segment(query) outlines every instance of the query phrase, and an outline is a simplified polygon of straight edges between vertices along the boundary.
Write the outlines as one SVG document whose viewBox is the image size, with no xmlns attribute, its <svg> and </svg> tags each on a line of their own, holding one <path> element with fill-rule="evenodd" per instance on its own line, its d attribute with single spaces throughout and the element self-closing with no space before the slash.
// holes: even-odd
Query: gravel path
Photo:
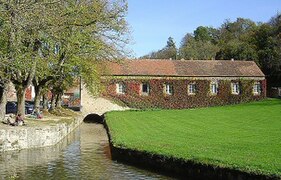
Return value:
<svg viewBox="0 0 281 180">
<path fill-rule="evenodd" d="M 83 87 L 81 94 L 82 114 L 85 116 L 89 114 L 94 113 L 100 115 L 104 114 L 106 112 L 115 110 L 116 111 L 128 110 L 130 108 L 126 107 L 123 107 L 113 103 L 107 99 L 98 97 L 98 98 L 91 96 L 85 87 Z"/>
</svg>

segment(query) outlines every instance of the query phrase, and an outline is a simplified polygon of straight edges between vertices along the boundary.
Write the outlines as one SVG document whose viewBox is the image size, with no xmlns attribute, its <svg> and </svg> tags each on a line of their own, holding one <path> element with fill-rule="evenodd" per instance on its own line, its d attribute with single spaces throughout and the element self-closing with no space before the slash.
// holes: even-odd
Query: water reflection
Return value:
<svg viewBox="0 0 281 180">
<path fill-rule="evenodd" d="M 3 179 L 80 179 L 168 179 L 168 178 L 151 172 L 139 169 L 112 161 L 109 157 L 108 144 L 106 132 L 101 125 L 93 124 L 82 124 L 76 131 L 71 134 L 60 143 L 55 146 L 45 148 L 41 148 L 29 150 L 22 150 L 18 152 L 7 152 L 0 154 L 0 178 Z"/>
</svg>

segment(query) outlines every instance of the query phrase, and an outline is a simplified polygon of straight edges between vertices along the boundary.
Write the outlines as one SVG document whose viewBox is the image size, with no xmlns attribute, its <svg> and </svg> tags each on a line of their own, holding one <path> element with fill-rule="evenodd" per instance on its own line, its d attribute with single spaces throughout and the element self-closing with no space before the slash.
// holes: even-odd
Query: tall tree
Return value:
<svg viewBox="0 0 281 180">
<path fill-rule="evenodd" d="M 175 59 L 173 60 L 177 59 L 177 53 L 178 53 L 177 51 L 176 44 L 173 39 L 172 37 L 169 37 L 167 41 L 167 43 L 165 47 L 160 50 L 156 51 L 154 51 L 148 54 L 141 57 L 139 58 L 142 59 Z"/>
<path fill-rule="evenodd" d="M 7 73 L 7 65 L 8 61 L 7 56 L 7 51 L 8 39 L 9 39 L 7 30 L 5 31 L 3 19 L 0 18 L 0 60 L 0 120 L 4 118 L 4 116 L 6 113 L 6 108 L 5 108 L 7 100 L 7 93 L 10 80 L 10 79 Z"/>
<path fill-rule="evenodd" d="M 254 33 L 257 26 L 256 25 L 252 20 L 248 19 L 240 18 L 236 18 L 238 19 L 234 22 L 227 21 L 221 26 L 220 31 L 220 37 L 218 45 L 219 45 L 220 49 L 220 50 L 217 54 L 216 58 L 219 59 L 232 59 L 232 58 L 240 60 L 256 60 L 257 58 L 256 50 L 254 45 L 252 42 L 253 39 L 251 37 Z"/>
<path fill-rule="evenodd" d="M 17 93 L 18 109 L 18 113 L 24 114 L 25 110 L 24 105 L 25 107 L 25 92 L 27 87 L 30 86 L 32 80 L 34 76 L 38 54 L 38 50 L 40 46 L 40 28 L 44 28 L 44 19 L 45 15 L 44 6 L 46 4 L 51 3 L 51 1 L 37 1 L 1 1 L 0 6 L 1 13 L 0 18 L 4 22 L 1 28 L 1 34 L 5 32 L 8 36 L 7 42 L 5 47 L 6 51 L 4 55 L 8 59 L 7 64 L 7 68 L 6 72 L 9 74 L 10 80 L 14 83 Z"/>
<path fill-rule="evenodd" d="M 189 33 L 188 32 L 182 40 L 179 52 L 180 58 L 188 59 L 192 59 L 205 60 L 214 59 L 219 49 L 218 50 L 217 44 L 219 36 L 219 34 L 217 30 L 211 27 L 206 27 L 200 26 L 194 31 L 194 35 Z"/>
<path fill-rule="evenodd" d="M 272 86 L 281 86 L 281 32 L 281 15 L 277 14 L 276 16 L 272 17 L 270 21 L 267 23 L 261 23 L 253 36 L 254 40 L 254 43 L 257 49 L 258 59 L 258 63 L 260 66 L 262 70 L 268 77 L 268 81 L 269 87 Z"/>
<path fill-rule="evenodd" d="M 84 79 L 86 86 L 95 92 L 96 88 L 94 86 L 98 75 L 95 63 L 102 59 L 117 59 L 125 56 L 126 52 L 124 47 L 128 41 L 127 35 L 128 31 L 127 24 L 125 18 L 127 10 L 127 2 L 123 0 L 83 0 L 79 1 L 71 0 L 61 1 L 53 0 L 35 1 L 1 1 L 0 5 L 1 11 L 0 19 L 2 19 L 5 25 L 1 33 L 8 32 L 7 54 L 8 64 L 8 71 L 12 81 L 15 85 L 19 104 L 18 109 L 18 113 L 24 113 L 24 98 L 25 90 L 34 78 L 34 84 L 44 84 L 51 79 L 57 79 L 66 75 L 73 76 L 77 70 Z M 52 71 L 43 69 L 48 66 Z"/>
</svg>

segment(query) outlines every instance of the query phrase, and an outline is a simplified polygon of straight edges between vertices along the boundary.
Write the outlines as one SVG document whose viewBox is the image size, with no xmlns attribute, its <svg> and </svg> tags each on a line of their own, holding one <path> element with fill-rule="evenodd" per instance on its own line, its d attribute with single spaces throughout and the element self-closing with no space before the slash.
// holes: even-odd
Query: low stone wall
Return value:
<svg viewBox="0 0 281 180">
<path fill-rule="evenodd" d="M 50 146 L 57 144 L 59 142 L 83 122 L 83 118 L 81 117 L 75 117 L 71 123 L 60 123 L 53 125 L 49 125 L 37 127 L 19 126 L 11 128 L 5 129 L 0 129 L 0 152 L 7 151 L 17 150 L 30 148 L 34 148 Z"/>
</svg>

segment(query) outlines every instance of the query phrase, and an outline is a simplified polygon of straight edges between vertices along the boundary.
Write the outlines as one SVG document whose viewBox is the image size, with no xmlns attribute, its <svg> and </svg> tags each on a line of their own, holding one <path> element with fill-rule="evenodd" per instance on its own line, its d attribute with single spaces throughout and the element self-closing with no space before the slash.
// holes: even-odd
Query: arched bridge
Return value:
<svg viewBox="0 0 281 180">
<path fill-rule="evenodd" d="M 130 108 L 120 106 L 104 98 L 98 98 L 91 96 L 85 87 L 81 89 L 81 97 L 82 113 L 84 118 L 84 122 L 103 123 L 103 114 L 109 111 L 118 110 L 125 110 Z"/>
</svg>

